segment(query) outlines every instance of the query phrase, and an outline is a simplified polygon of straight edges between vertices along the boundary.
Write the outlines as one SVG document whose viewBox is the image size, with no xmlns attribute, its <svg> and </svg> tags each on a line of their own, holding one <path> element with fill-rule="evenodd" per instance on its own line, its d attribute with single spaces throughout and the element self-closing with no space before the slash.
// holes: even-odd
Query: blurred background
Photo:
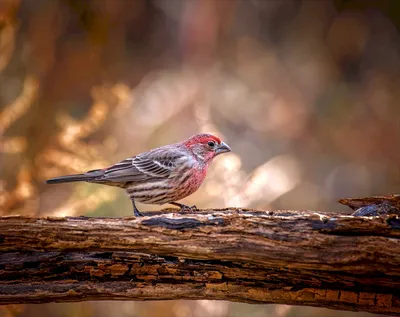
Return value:
<svg viewBox="0 0 400 317">
<path fill-rule="evenodd" d="M 46 178 L 104 167 L 150 148 L 181 141 L 198 132 L 209 132 L 220 135 L 234 151 L 216 159 L 202 188 L 183 202 L 203 208 L 236 206 L 266 209 L 309 209 L 351 213 L 350 209 L 337 203 L 338 198 L 398 193 L 400 182 L 400 126 L 399 122 L 400 78 L 400 2 L 395 0 L 80 0 L 0 0 L 0 214 L 47 215 L 131 216 L 132 211 L 129 199 L 117 188 L 87 184 L 45 185 Z M 263 306 L 207 301 L 160 302 L 90 302 L 71 304 L 28 305 L 0 307 L 0 316 L 151 316 L 191 317 L 268 316 L 366 316 L 370 314 L 333 311 L 314 308 L 269 305 Z M 158 210 L 158 206 L 138 205 L 140 210 Z"/>
</svg>

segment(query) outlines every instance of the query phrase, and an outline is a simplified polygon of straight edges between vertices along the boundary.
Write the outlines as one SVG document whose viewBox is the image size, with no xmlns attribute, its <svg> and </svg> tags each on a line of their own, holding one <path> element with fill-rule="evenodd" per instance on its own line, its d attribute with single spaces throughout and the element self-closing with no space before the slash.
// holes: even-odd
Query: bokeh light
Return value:
<svg viewBox="0 0 400 317">
<path fill-rule="evenodd" d="M 400 9 L 398 0 L 315 0 L 2 0 L 0 8 L 0 214 L 51 215 L 130 216 L 132 212 L 130 203 L 121 189 L 83 183 L 50 186 L 43 183 L 46 178 L 104 167 L 154 147 L 181 141 L 198 132 L 209 132 L 220 136 L 234 151 L 219 157 L 213 162 L 203 187 L 182 202 L 202 208 L 243 207 L 263 210 L 280 209 L 301 209 L 352 212 L 336 202 L 340 197 L 382 195 L 399 192 L 400 133 L 398 101 L 400 97 Z M 176 301 L 155 303 L 88 303 L 9 307 L 0 309 L 0 316 L 110 316 L 216 316 L 359 316 L 363 314 L 284 306 L 260 306 L 208 301 Z M 158 210 L 165 207 L 140 205 L 140 210 Z"/>
</svg>

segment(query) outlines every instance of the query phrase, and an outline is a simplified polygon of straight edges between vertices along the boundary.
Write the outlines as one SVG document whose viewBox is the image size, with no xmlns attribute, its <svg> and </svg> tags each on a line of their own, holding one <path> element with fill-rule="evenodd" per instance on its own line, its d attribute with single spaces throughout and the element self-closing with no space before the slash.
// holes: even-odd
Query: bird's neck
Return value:
<svg viewBox="0 0 400 317">
<path fill-rule="evenodd" d="M 212 159 L 213 159 L 214 155 L 212 152 L 208 152 L 208 153 L 192 151 L 193 154 L 196 160 L 202 164 L 208 166 Z"/>
</svg>

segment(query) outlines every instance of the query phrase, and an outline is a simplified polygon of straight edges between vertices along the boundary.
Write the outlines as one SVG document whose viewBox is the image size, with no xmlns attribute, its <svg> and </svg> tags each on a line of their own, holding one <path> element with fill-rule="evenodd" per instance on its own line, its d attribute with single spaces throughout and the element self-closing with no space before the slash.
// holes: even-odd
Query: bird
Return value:
<svg viewBox="0 0 400 317">
<path fill-rule="evenodd" d="M 207 133 L 197 134 L 182 142 L 158 147 L 123 160 L 111 166 L 101 169 L 90 170 L 85 173 L 61 176 L 46 180 L 46 184 L 55 184 L 73 182 L 86 182 L 120 187 L 125 190 L 132 203 L 134 216 L 138 217 L 143 216 L 138 209 L 135 202 L 160 205 L 169 204 L 179 207 L 182 212 L 192 212 L 198 207 L 185 205 L 177 202 L 198 190 L 205 178 L 210 164 L 216 156 L 224 153 L 231 152 L 231 148 L 218 137 Z"/>
</svg>

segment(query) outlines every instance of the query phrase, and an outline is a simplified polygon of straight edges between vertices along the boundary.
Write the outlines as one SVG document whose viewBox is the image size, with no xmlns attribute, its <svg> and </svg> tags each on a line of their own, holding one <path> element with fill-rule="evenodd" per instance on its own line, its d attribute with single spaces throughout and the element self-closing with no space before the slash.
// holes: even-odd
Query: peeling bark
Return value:
<svg viewBox="0 0 400 317">
<path fill-rule="evenodd" d="M 140 218 L 96 218 L 78 217 L 60 218 L 0 217 L 0 304 L 61 302 L 93 300 L 215 299 L 254 303 L 270 303 L 315 306 L 337 309 L 363 311 L 400 316 L 400 216 L 358 217 L 302 211 L 287 211 L 269 212 L 228 209 L 200 211 L 195 214 L 176 214 L 166 213 Z"/>
</svg>

